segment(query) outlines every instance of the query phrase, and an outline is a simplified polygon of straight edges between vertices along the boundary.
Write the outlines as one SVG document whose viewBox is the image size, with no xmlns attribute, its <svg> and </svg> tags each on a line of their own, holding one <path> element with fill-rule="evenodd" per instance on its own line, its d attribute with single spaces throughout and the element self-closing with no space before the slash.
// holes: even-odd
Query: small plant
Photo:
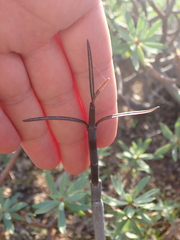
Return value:
<svg viewBox="0 0 180 240">
<path fill-rule="evenodd" d="M 116 192 L 119 196 L 119 199 L 113 198 L 107 195 L 103 195 L 103 199 L 104 203 L 112 207 L 116 207 L 116 210 L 112 210 L 108 212 L 116 216 L 115 225 L 114 223 L 114 228 L 111 233 L 111 238 L 118 240 L 124 239 L 123 236 L 125 236 L 131 239 L 143 239 L 143 231 L 146 231 L 147 226 L 153 225 L 153 222 L 147 213 L 147 209 L 152 211 L 156 209 L 157 211 L 157 206 L 152 202 L 156 199 L 156 195 L 159 191 L 159 189 L 155 188 L 148 191 L 140 195 L 140 194 L 144 189 L 148 183 L 151 178 L 148 176 L 142 179 L 135 187 L 132 193 L 128 193 L 124 190 L 121 179 L 119 173 L 116 180 L 112 175 L 111 180 L 114 188 Z M 163 209 L 163 207 L 158 207 L 158 209 Z"/>
<path fill-rule="evenodd" d="M 160 157 L 163 157 L 164 154 L 170 151 L 171 151 L 172 159 L 176 162 L 180 156 L 180 117 L 179 117 L 176 122 L 174 128 L 174 134 L 167 125 L 163 123 L 160 123 L 160 125 L 161 131 L 164 137 L 169 140 L 169 143 L 166 144 L 159 148 L 155 151 L 155 154 Z"/>
<path fill-rule="evenodd" d="M 133 172 L 146 171 L 144 172 L 150 173 L 152 172 L 150 167 L 149 166 L 145 161 L 146 160 L 153 160 L 159 158 L 160 156 L 159 157 L 154 154 L 149 153 L 145 153 L 147 150 L 152 140 L 151 138 L 147 138 L 143 143 L 142 139 L 138 139 L 137 143 L 133 141 L 131 146 L 129 148 L 123 141 L 119 140 L 118 142 L 123 151 L 122 153 L 118 153 L 117 152 L 116 157 L 122 159 L 126 159 L 127 162 L 122 166 L 121 165 L 121 170 L 130 168 Z"/>
<path fill-rule="evenodd" d="M 16 193 L 13 197 L 7 199 L 3 197 L 3 192 L 1 187 L 0 189 L 0 222 L 3 221 L 5 229 L 10 233 L 13 234 L 14 232 L 14 228 L 13 219 L 22 220 L 23 220 L 22 216 L 20 214 L 16 213 L 23 208 L 28 204 L 24 202 L 20 202 L 16 203 L 18 198 L 20 195 L 20 193 Z"/>
<path fill-rule="evenodd" d="M 132 62 L 134 67 L 137 72 L 140 66 L 139 62 L 144 65 L 146 64 L 145 57 L 145 52 L 148 57 L 150 53 L 151 54 L 156 54 L 162 50 L 160 49 L 166 48 L 163 44 L 159 42 L 160 40 L 160 35 L 155 34 L 162 24 L 162 20 L 158 20 L 150 27 L 146 17 L 145 17 L 144 13 L 141 13 L 136 23 L 134 21 L 130 14 L 127 11 L 125 14 L 125 24 L 122 19 L 116 16 L 112 19 L 111 17 L 110 22 L 117 34 L 115 37 L 112 33 L 112 40 L 114 47 L 114 54 L 122 54 L 124 53 L 127 57 L 131 57 Z M 112 24 L 111 21 L 115 21 L 115 24 Z M 120 41 L 121 38 L 121 43 Z M 117 49 L 116 47 L 117 44 Z"/>
<path fill-rule="evenodd" d="M 69 174 L 65 173 L 63 175 L 61 181 L 60 179 L 59 187 L 56 188 L 55 184 L 51 175 L 49 171 L 45 171 L 45 175 L 48 186 L 52 193 L 49 197 L 52 199 L 41 203 L 35 204 L 32 206 L 36 209 L 35 214 L 35 215 L 40 214 L 44 214 L 51 211 L 51 214 L 55 214 L 57 216 L 58 220 L 58 228 L 61 233 L 65 233 L 66 229 L 66 225 L 65 208 L 69 209 L 70 211 L 75 213 L 79 215 L 84 215 L 84 211 L 89 209 L 90 205 L 85 204 L 85 198 L 87 195 L 87 191 L 83 190 L 87 186 L 88 182 L 87 174 L 81 174 L 81 177 L 74 182 L 69 181 Z"/>
</svg>

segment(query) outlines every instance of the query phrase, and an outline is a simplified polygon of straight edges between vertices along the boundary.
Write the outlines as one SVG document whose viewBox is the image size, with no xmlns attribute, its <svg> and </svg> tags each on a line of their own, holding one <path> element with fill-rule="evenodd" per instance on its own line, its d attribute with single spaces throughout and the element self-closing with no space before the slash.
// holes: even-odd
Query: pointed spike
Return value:
<svg viewBox="0 0 180 240">
<path fill-rule="evenodd" d="M 107 116 L 104 117 L 97 121 L 96 126 L 101 122 L 107 120 L 111 119 L 116 118 L 127 116 L 140 115 L 150 113 L 154 111 L 160 107 L 158 106 L 156 107 L 155 107 L 151 109 L 147 110 L 133 111 L 126 112 L 114 114 Z"/>
<path fill-rule="evenodd" d="M 93 69 L 92 56 L 90 44 L 88 40 L 87 41 L 87 45 L 88 59 L 88 63 L 89 75 L 89 79 L 90 91 L 91 99 L 93 102 L 94 96 L 94 78 Z"/>
</svg>

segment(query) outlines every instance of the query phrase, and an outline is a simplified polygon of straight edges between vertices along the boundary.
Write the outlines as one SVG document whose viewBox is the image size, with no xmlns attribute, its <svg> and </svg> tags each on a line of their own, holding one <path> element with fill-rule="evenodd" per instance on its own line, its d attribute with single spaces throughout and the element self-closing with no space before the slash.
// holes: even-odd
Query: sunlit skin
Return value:
<svg viewBox="0 0 180 240">
<path fill-rule="evenodd" d="M 101 1 L 93 0 L 45 0 L 30 1 L 18 0 L 0 0 L 0 21 L 4 23 L 0 25 L 0 107 L 0 153 L 8 153 L 14 151 L 21 142 L 24 149 L 36 166 L 43 169 L 51 169 L 55 167 L 62 161 L 64 167 L 66 171 L 72 174 L 78 174 L 84 171 L 89 165 L 89 156 L 86 126 L 75 122 L 57 121 L 47 121 L 25 123 L 21 120 L 33 117 L 48 116 L 68 116 L 78 118 L 87 121 L 89 112 L 89 104 L 91 100 L 89 92 L 88 69 L 86 44 L 87 38 L 90 41 L 92 50 L 95 80 L 95 90 L 104 82 L 103 76 L 110 79 L 108 83 L 96 100 L 96 121 L 102 117 L 116 113 L 116 93 L 114 76 L 112 62 L 112 56 L 108 30 L 102 7 Z M 97 134 L 97 147 L 104 147 L 110 144 L 114 139 L 116 134 L 117 120 L 113 120 L 105 121 L 98 125 Z"/>
</svg>

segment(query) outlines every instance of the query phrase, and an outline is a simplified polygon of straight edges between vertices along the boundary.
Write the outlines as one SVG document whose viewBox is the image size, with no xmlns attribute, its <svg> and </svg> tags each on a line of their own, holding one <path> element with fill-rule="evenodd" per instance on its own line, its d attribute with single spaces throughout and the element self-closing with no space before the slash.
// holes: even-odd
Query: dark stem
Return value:
<svg viewBox="0 0 180 240">
<path fill-rule="evenodd" d="M 89 116 L 88 136 L 89 148 L 90 153 L 91 171 L 91 180 L 93 185 L 97 185 L 99 180 L 99 176 L 98 161 L 97 145 L 96 142 L 96 133 L 95 116 L 95 105 L 92 103 L 90 103 Z"/>
</svg>

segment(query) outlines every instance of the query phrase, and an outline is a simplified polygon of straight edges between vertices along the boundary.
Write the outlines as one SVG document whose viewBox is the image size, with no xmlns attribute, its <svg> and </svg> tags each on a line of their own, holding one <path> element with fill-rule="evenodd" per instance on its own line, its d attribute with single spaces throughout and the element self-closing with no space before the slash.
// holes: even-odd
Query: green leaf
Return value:
<svg viewBox="0 0 180 240">
<path fill-rule="evenodd" d="M 136 30 L 137 28 L 137 33 L 139 37 L 143 36 L 145 31 L 147 30 L 147 22 L 145 18 L 145 15 L 143 14 L 142 13 L 138 19 L 137 23 L 137 27 Z"/>
<path fill-rule="evenodd" d="M 137 46 L 132 53 L 132 57 L 131 55 L 133 65 L 136 71 L 140 70 L 139 69 L 139 65 L 138 54 Z"/>
<path fill-rule="evenodd" d="M 162 20 L 160 20 L 156 21 L 154 24 L 153 22 L 153 26 L 149 29 L 149 32 L 148 30 L 146 34 L 145 32 L 144 39 L 152 37 L 162 24 L 161 21 Z"/>
<path fill-rule="evenodd" d="M 61 202 L 58 209 L 58 228 L 59 230 L 63 235 L 66 231 L 66 221 L 64 209 L 64 204 L 65 203 Z"/>
<path fill-rule="evenodd" d="M 75 194 L 72 196 L 65 198 L 64 201 L 67 202 L 77 201 L 83 198 L 87 193 L 85 192 L 83 193 L 79 193 Z"/>
<path fill-rule="evenodd" d="M 119 223 L 116 223 L 116 231 L 115 231 L 113 236 L 115 240 L 115 237 L 121 234 L 123 228 L 127 221 L 130 221 L 128 220 L 123 220 Z"/>
<path fill-rule="evenodd" d="M 131 220 L 131 225 L 134 231 L 134 233 L 138 235 L 142 238 L 143 238 L 143 237 L 140 230 L 136 224 L 135 221 L 134 222 L 131 218 L 130 222 Z"/>
<path fill-rule="evenodd" d="M 118 144 L 119 144 L 123 151 L 127 151 L 128 152 L 129 151 L 129 147 L 123 142 L 124 141 L 118 140 Z"/>
<path fill-rule="evenodd" d="M 166 144 L 163 146 L 157 149 L 154 154 L 158 156 L 158 155 L 162 155 L 168 152 L 169 150 L 170 152 L 170 148 L 171 149 L 173 145 L 171 143 L 167 143 L 169 144 Z"/>
<path fill-rule="evenodd" d="M 9 207 L 14 203 L 15 203 L 17 199 L 20 195 L 20 193 L 16 193 L 11 199 L 10 197 L 10 202 L 9 200 L 8 207 Z"/>
<path fill-rule="evenodd" d="M 5 213 L 4 215 L 4 219 L 3 219 L 5 227 L 8 231 L 9 233 L 13 234 L 14 232 L 14 226 L 11 220 L 11 215 L 9 213 Z"/>
<path fill-rule="evenodd" d="M 80 189 L 82 190 L 86 185 L 87 185 L 88 181 L 87 177 L 83 175 L 82 177 L 81 177 L 71 184 L 67 191 L 67 196 L 71 195 L 72 194 L 76 191 Z"/>
<path fill-rule="evenodd" d="M 140 157 L 141 159 L 146 160 L 154 160 L 155 157 L 154 154 L 143 153 L 145 154 L 141 154 Z"/>
<path fill-rule="evenodd" d="M 132 203 L 132 199 L 131 195 L 127 193 L 126 195 L 125 193 L 125 198 L 128 203 Z"/>
<path fill-rule="evenodd" d="M 129 32 L 134 35 L 135 33 L 134 21 L 133 20 L 130 14 L 128 14 L 130 13 L 126 11 L 125 16 L 128 29 L 128 33 Z"/>
<path fill-rule="evenodd" d="M 178 158 L 178 147 L 175 145 L 172 149 L 171 154 L 172 152 L 172 157 L 174 162 L 177 162 Z"/>
<path fill-rule="evenodd" d="M 138 217 L 136 217 L 133 219 L 144 225 L 150 226 L 153 225 L 153 221 L 150 219 L 148 215 L 142 212 L 138 212 Z"/>
<path fill-rule="evenodd" d="M 85 211 L 91 208 L 90 207 L 90 206 L 83 204 L 79 204 L 66 202 L 65 204 L 67 208 L 73 211 Z"/>
<path fill-rule="evenodd" d="M 173 133 L 166 124 L 162 123 L 160 123 L 160 126 L 162 133 L 164 136 L 165 137 L 172 142 L 174 142 L 174 134 Z"/>
<path fill-rule="evenodd" d="M 123 206 L 128 205 L 128 202 L 126 201 L 121 201 L 119 200 L 106 195 L 103 195 L 102 198 L 104 203 L 110 206 Z"/>
<path fill-rule="evenodd" d="M 49 211 L 58 206 L 58 202 L 53 200 L 54 201 L 47 201 L 33 205 L 34 208 L 38 208 L 35 212 L 35 214 L 41 214 L 49 212 Z"/>
<path fill-rule="evenodd" d="M 20 215 L 16 213 L 11 213 L 11 217 L 14 219 L 16 219 L 22 221 L 23 219 L 24 218 Z"/>
<path fill-rule="evenodd" d="M 128 218 L 132 218 L 135 213 L 135 211 L 133 207 L 132 206 L 128 206 L 125 208 L 125 212 Z"/>
<path fill-rule="evenodd" d="M 144 171 L 148 173 L 151 173 L 152 172 L 151 169 L 148 164 L 146 164 L 143 160 L 139 159 L 136 161 L 138 165 L 140 168 L 140 170 Z"/>
<path fill-rule="evenodd" d="M 129 232 L 126 232 L 125 234 L 128 238 L 129 239 L 139 239 L 139 236 Z"/>
<path fill-rule="evenodd" d="M 134 198 L 134 203 L 139 204 L 146 203 L 150 201 L 153 201 L 151 200 L 150 199 L 151 196 L 156 194 L 159 190 L 160 189 L 154 188 L 156 189 L 152 189 L 145 193 L 139 197 L 135 199 Z M 154 199 L 153 197 L 152 199 Z"/>
<path fill-rule="evenodd" d="M 53 194 L 58 195 L 58 192 L 55 186 L 55 183 L 54 182 L 51 174 L 50 171 L 46 170 L 45 171 L 45 175 L 46 181 L 48 185 L 48 186 L 52 192 Z"/>
<path fill-rule="evenodd" d="M 118 179 L 116 180 L 113 175 L 110 176 L 111 178 L 112 183 L 115 190 L 121 197 L 125 199 L 126 198 L 124 189 L 123 188 L 121 178 L 119 173 L 117 176 Z"/>
<path fill-rule="evenodd" d="M 144 53 L 141 46 L 139 45 L 137 45 L 137 50 L 138 58 L 139 58 L 141 63 L 144 65 L 146 65 Z"/>
<path fill-rule="evenodd" d="M 146 185 L 147 185 L 150 179 L 150 176 L 148 176 L 144 178 L 135 186 L 132 196 L 132 198 L 135 199 Z"/>
<path fill-rule="evenodd" d="M 127 42 L 132 42 L 133 39 L 131 37 L 127 31 L 125 30 L 120 26 L 118 26 L 118 29 L 117 29 L 119 33 L 119 36 Z"/>
<path fill-rule="evenodd" d="M 152 138 L 147 138 L 144 142 L 142 148 L 143 153 L 142 151 L 143 154 L 147 149 L 152 141 Z"/>
<path fill-rule="evenodd" d="M 27 204 L 27 203 L 24 202 L 20 202 L 12 206 L 9 210 L 11 212 L 13 212 L 18 211 L 28 205 Z"/>
<path fill-rule="evenodd" d="M 175 134 L 176 136 L 179 140 L 180 142 L 180 117 L 179 117 L 176 122 L 175 125 Z"/>
<path fill-rule="evenodd" d="M 142 46 L 149 47 L 147 48 L 160 49 L 164 49 L 165 48 L 164 44 L 160 43 L 150 42 L 142 42 Z"/>
<path fill-rule="evenodd" d="M 64 172 L 61 179 L 60 178 L 59 189 L 59 194 L 57 194 L 61 197 L 69 196 L 68 195 L 68 194 L 70 191 L 71 192 L 72 188 L 74 188 L 72 185 L 74 184 L 71 184 L 70 188 L 68 189 L 67 188 L 69 185 L 69 179 L 68 181 L 69 174 L 65 172 Z M 68 190 L 69 190 L 69 192 L 68 192 Z"/>
<path fill-rule="evenodd" d="M 162 49 L 153 48 L 146 46 L 142 43 L 141 45 L 143 50 L 148 54 L 157 54 L 162 51 L 160 50 Z"/>
</svg>

